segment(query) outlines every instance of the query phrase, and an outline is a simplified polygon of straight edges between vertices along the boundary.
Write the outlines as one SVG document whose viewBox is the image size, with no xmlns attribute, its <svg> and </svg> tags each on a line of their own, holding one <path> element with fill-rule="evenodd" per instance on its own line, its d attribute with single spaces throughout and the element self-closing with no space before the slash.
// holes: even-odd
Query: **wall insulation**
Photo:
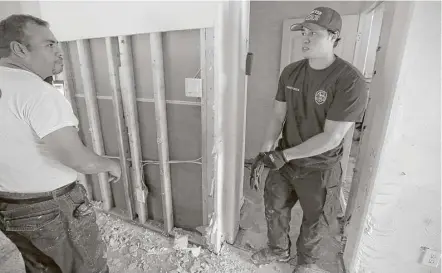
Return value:
<svg viewBox="0 0 442 273">
<path fill-rule="evenodd" d="M 193 229 L 203 224 L 202 171 L 202 137 L 201 98 L 185 96 L 185 78 L 199 78 L 201 73 L 201 62 L 200 29 L 193 30 L 161 32 L 163 57 L 167 128 L 169 151 L 174 226 L 186 229 Z M 159 164 L 157 126 L 155 108 L 150 34 L 140 34 L 126 37 L 131 50 L 133 66 L 133 76 L 139 127 L 144 182 L 148 189 L 146 208 L 148 219 L 163 222 L 163 213 L 161 179 Z M 118 159 L 120 156 L 115 109 L 112 98 L 112 80 L 109 73 L 109 64 L 106 46 L 106 38 L 82 40 L 90 57 L 93 88 L 95 89 L 98 107 L 99 124 L 102 134 L 104 155 Z M 66 64 L 65 72 L 74 81 L 70 91 L 74 94 L 76 109 L 80 123 L 80 134 L 87 147 L 93 147 L 90 119 L 88 117 L 84 89 L 87 85 L 81 71 L 80 57 L 77 45 L 78 41 L 64 42 Z M 112 203 L 115 208 L 125 214 L 129 213 L 125 195 L 122 181 L 111 185 Z M 93 190 L 93 200 L 103 200 L 97 175 L 89 175 L 86 182 Z M 115 51 L 116 58 L 118 61 L 118 51 Z M 124 141 L 127 145 L 127 137 Z M 129 159 L 129 165 L 133 165 Z"/>
</svg>

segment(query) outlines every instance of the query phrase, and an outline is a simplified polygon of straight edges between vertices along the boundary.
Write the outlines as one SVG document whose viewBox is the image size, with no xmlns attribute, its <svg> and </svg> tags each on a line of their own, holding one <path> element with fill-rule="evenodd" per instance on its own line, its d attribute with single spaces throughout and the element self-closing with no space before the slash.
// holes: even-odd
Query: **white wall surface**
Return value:
<svg viewBox="0 0 442 273">
<path fill-rule="evenodd" d="M 16 1 L 0 1 L 0 20 L 1 20 L 14 13 L 20 13 L 21 11 L 21 9 L 20 2 Z"/>
<path fill-rule="evenodd" d="M 211 1 L 100 1 L 36 1 L 32 2 L 24 1 L 18 2 L 21 6 L 21 11 L 27 13 L 38 16 L 50 23 L 52 30 L 58 39 L 62 41 L 113 36 L 177 30 L 213 27 L 216 13 L 217 2 Z M 18 4 L 5 4 L 0 1 L 1 16 L 9 10 L 13 13 L 18 11 L 10 7 Z"/>
<path fill-rule="evenodd" d="M 372 105 L 380 115 L 386 116 L 385 139 L 378 154 L 374 148 L 364 148 L 367 156 L 378 159 L 378 165 L 370 165 L 368 160 L 360 167 L 362 172 L 360 196 L 370 194 L 368 207 L 364 225 L 360 230 L 360 241 L 349 235 L 347 245 L 356 245 L 355 249 L 350 248 L 345 251 L 357 254 L 349 272 L 364 273 L 402 272 L 407 273 L 432 273 L 441 272 L 441 268 L 432 268 L 419 264 L 422 253 L 422 247 L 441 251 L 441 23 L 441 2 L 418 2 L 411 3 L 397 3 L 394 16 L 391 12 L 387 13 L 393 25 L 389 44 L 382 43 L 381 46 L 388 45 L 387 54 L 382 53 L 375 68 L 378 72 L 373 81 L 373 92 L 378 92 L 378 99 L 382 95 L 385 102 Z M 383 118 L 379 116 L 373 120 L 368 138 L 382 135 L 383 126 L 375 123 L 384 123 Z M 363 190 L 371 187 L 364 184 L 370 176 L 363 173 L 373 172 L 374 180 L 373 190 Z M 354 213 L 355 217 L 363 211 L 363 203 L 359 202 Z M 363 141 L 375 143 L 377 141 L 363 137 Z"/>
</svg>

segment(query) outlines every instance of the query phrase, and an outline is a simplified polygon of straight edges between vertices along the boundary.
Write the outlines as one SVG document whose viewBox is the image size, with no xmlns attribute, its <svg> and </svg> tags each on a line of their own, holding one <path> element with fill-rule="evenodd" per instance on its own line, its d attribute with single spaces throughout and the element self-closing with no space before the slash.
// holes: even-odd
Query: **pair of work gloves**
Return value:
<svg viewBox="0 0 442 273">
<path fill-rule="evenodd" d="M 255 190 L 259 190 L 261 182 L 261 177 L 264 167 L 274 170 L 278 170 L 282 168 L 287 162 L 282 151 L 276 150 L 277 151 L 263 152 L 259 153 L 255 158 L 252 164 L 251 168 L 250 183 L 250 187 Z"/>
</svg>

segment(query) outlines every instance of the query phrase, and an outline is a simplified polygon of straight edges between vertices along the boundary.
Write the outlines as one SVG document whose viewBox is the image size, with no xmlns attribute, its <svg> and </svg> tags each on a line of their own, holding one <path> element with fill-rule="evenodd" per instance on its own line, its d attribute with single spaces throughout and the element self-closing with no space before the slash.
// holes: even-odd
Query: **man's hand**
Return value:
<svg viewBox="0 0 442 273">
<path fill-rule="evenodd" d="M 116 162 L 112 160 L 111 159 L 112 164 L 111 162 L 109 173 L 110 178 L 109 181 L 111 183 L 115 183 L 119 181 L 121 177 L 121 165 Z"/>
<path fill-rule="evenodd" d="M 282 151 L 270 151 L 272 152 L 268 152 L 264 153 L 264 157 L 262 159 L 263 163 L 264 161 L 265 166 L 273 170 L 278 170 L 282 168 L 287 162 Z"/>
<path fill-rule="evenodd" d="M 264 168 L 264 164 L 262 160 L 264 156 L 264 153 L 259 153 L 257 157 L 255 157 L 254 161 L 251 167 L 250 184 L 251 189 L 257 190 L 258 191 L 259 190 L 259 186 L 261 182 L 261 178 L 262 172 Z"/>
</svg>

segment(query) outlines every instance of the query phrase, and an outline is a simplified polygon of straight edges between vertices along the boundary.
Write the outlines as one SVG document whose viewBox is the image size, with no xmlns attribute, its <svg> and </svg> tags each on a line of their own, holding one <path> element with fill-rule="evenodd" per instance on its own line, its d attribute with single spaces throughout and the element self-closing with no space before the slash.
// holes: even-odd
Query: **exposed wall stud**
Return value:
<svg viewBox="0 0 442 273">
<path fill-rule="evenodd" d="M 174 225 L 172 197 L 170 173 L 168 136 L 167 131 L 167 122 L 165 96 L 164 68 L 163 63 L 163 57 L 162 34 L 159 32 L 150 34 L 151 56 L 155 105 L 155 111 L 157 130 L 157 136 L 158 150 L 160 165 L 160 172 L 163 208 L 163 216 L 165 232 L 170 233 Z"/>
<path fill-rule="evenodd" d="M 128 164 L 129 152 L 129 144 L 127 128 L 125 123 L 123 105 L 119 78 L 118 74 L 119 60 L 117 56 L 118 52 L 118 42 L 115 38 L 107 37 L 105 39 L 110 80 L 112 88 L 113 105 L 116 123 L 118 147 L 121 167 L 122 167 L 122 175 L 121 180 L 124 185 L 124 193 L 127 212 L 131 220 L 134 219 L 135 215 L 133 190 L 131 178 L 131 171 Z M 145 203 L 137 202 L 136 206 L 145 206 Z"/>
<path fill-rule="evenodd" d="M 77 43 L 81 76 L 83 84 L 83 89 L 85 96 L 85 101 L 87 109 L 87 113 L 89 121 L 92 140 L 92 145 L 95 152 L 99 155 L 105 155 L 98 109 L 98 105 L 96 95 L 96 91 L 94 86 L 89 44 L 89 40 L 78 40 Z M 98 176 L 104 209 L 109 211 L 112 207 L 112 195 L 108 179 L 108 173 L 100 173 Z"/>
<path fill-rule="evenodd" d="M 131 44 L 131 40 L 129 36 L 119 36 L 118 39 L 120 58 L 120 66 L 119 71 L 122 99 L 126 122 L 129 132 L 129 139 L 132 161 L 134 194 L 135 194 L 137 202 L 145 204 L 137 206 L 137 212 L 140 223 L 144 224 L 148 218 L 147 204 L 146 202 L 148 191 L 147 187 L 145 183 L 142 162 L 142 156 L 140 138 L 136 95 L 135 90 L 132 54 Z"/>
<path fill-rule="evenodd" d="M 73 71 L 72 66 L 72 62 L 68 42 L 60 43 L 64 56 L 63 60 L 64 66 L 64 70 L 59 75 L 55 76 L 64 82 L 64 88 L 65 96 L 70 103 L 72 107 L 74 113 L 77 118 L 79 118 L 78 110 L 76 102 L 76 98 L 74 94 L 76 90 L 75 86 L 75 82 L 73 78 L 72 71 Z M 85 187 L 87 193 L 87 197 L 91 200 L 93 197 L 93 187 L 88 183 L 87 176 L 81 173 L 78 173 L 78 179 L 81 184 Z"/>
</svg>

